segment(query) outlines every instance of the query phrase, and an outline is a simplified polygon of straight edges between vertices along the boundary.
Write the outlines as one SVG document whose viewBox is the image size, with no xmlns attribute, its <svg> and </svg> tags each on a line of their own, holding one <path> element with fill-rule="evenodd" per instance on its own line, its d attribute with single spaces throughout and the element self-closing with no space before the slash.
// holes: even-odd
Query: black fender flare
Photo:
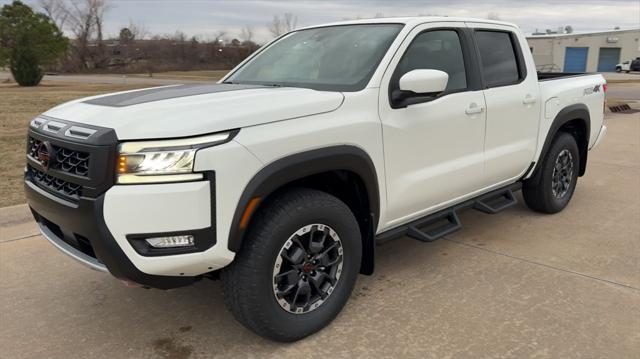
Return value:
<svg viewBox="0 0 640 359">
<path fill-rule="evenodd" d="M 574 104 L 564 108 L 557 114 L 552 123 L 547 134 L 544 144 L 533 173 L 532 178 L 538 175 L 540 172 L 541 165 L 551 145 L 553 140 L 561 127 L 567 123 L 574 120 L 578 120 L 582 121 L 585 127 L 586 134 L 585 132 L 586 139 L 585 144 L 578 144 L 580 153 L 580 168 L 579 175 L 581 176 L 585 173 L 587 160 L 588 147 L 590 139 L 590 115 L 589 110 L 585 104 Z"/>
<path fill-rule="evenodd" d="M 363 243 L 363 251 L 373 250 L 374 244 L 373 240 L 379 217 L 380 209 L 379 189 L 376 170 L 373 162 L 368 154 L 360 148 L 352 145 L 337 145 L 293 154 L 279 159 L 262 168 L 249 182 L 245 188 L 236 207 L 228 237 L 228 249 L 237 253 L 241 248 L 245 233 L 245 229 L 241 228 L 240 223 L 250 201 L 254 198 L 265 198 L 283 185 L 305 177 L 330 171 L 341 170 L 351 171 L 359 176 L 366 188 L 370 211 L 371 233 L 363 234 L 363 238 L 370 242 Z M 363 253 L 363 260 L 366 255 L 372 255 L 372 253 Z"/>
</svg>

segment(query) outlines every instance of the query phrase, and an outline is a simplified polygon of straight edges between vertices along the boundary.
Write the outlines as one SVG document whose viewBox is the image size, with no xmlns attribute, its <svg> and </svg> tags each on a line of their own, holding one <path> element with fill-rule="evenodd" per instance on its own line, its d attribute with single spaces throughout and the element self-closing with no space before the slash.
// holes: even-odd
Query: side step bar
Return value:
<svg viewBox="0 0 640 359">
<path fill-rule="evenodd" d="M 514 192 L 520 190 L 522 185 L 519 181 L 517 183 L 504 187 L 451 207 L 382 233 L 376 236 L 376 243 L 381 244 L 393 239 L 406 236 L 425 242 L 432 242 L 456 231 L 463 227 L 457 214 L 461 209 L 472 208 L 487 214 L 495 214 L 512 206 L 517 203 Z"/>
<path fill-rule="evenodd" d="M 456 231 L 462 227 L 459 219 L 455 211 L 452 210 L 438 213 L 432 216 L 428 216 L 408 226 L 406 235 L 412 238 L 425 242 L 431 242 Z"/>
<path fill-rule="evenodd" d="M 479 211 L 483 212 L 487 214 L 495 214 L 518 203 L 514 195 L 513 190 L 507 189 L 503 191 L 498 193 L 493 192 L 483 196 L 479 197 L 474 203 L 473 208 Z"/>
</svg>

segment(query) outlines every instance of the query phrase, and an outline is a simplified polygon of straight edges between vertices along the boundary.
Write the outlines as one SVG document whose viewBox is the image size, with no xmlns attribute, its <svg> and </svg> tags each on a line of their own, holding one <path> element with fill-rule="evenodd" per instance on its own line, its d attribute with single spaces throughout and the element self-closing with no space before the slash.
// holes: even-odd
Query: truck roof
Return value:
<svg viewBox="0 0 640 359">
<path fill-rule="evenodd" d="M 517 25 L 507 22 L 490 20 L 486 19 L 466 17 L 429 16 L 410 16 L 408 17 L 392 17 L 378 18 L 362 19 L 348 20 L 336 22 L 314 25 L 301 28 L 301 29 L 305 29 L 322 27 L 340 25 L 363 24 L 373 24 L 398 23 L 415 26 L 420 24 L 432 22 L 472 22 L 508 26 L 517 28 Z"/>
</svg>

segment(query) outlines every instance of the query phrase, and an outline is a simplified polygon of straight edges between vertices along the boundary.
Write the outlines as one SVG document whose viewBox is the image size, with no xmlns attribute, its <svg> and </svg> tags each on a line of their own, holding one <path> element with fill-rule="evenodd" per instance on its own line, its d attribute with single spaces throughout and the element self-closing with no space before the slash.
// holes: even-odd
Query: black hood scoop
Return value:
<svg viewBox="0 0 640 359">
<path fill-rule="evenodd" d="M 123 107 L 145 103 L 183 97 L 222 92 L 261 88 L 265 88 L 264 86 L 256 85 L 224 84 L 185 84 L 182 85 L 154 88 L 121 94 L 109 95 L 85 101 L 83 103 L 103 106 L 116 107 Z"/>
</svg>

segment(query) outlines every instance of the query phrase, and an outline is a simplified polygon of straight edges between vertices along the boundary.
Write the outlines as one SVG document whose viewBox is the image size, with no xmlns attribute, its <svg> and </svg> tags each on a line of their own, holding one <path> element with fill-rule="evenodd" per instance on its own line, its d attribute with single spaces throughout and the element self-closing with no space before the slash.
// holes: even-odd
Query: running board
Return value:
<svg viewBox="0 0 640 359">
<path fill-rule="evenodd" d="M 487 214 L 495 214 L 512 206 L 517 203 L 514 192 L 520 190 L 523 185 L 519 182 L 488 193 L 433 214 L 431 214 L 402 226 L 397 227 L 382 233 L 376 236 L 376 243 L 381 244 L 393 239 L 406 236 L 416 239 L 423 242 L 432 242 L 456 231 L 463 227 L 458 216 L 458 212 L 463 209 L 472 208 Z"/>
<path fill-rule="evenodd" d="M 489 214 L 495 214 L 518 203 L 517 202 L 513 190 L 508 188 L 500 192 L 493 192 L 483 196 L 479 197 L 474 203 L 473 208 L 484 213 Z"/>
<path fill-rule="evenodd" d="M 458 217 L 454 210 L 450 210 L 445 212 L 441 212 L 431 216 L 428 216 L 423 219 L 408 226 L 406 235 L 423 242 L 432 242 L 444 236 L 454 232 L 463 227 L 462 226 Z"/>
</svg>

